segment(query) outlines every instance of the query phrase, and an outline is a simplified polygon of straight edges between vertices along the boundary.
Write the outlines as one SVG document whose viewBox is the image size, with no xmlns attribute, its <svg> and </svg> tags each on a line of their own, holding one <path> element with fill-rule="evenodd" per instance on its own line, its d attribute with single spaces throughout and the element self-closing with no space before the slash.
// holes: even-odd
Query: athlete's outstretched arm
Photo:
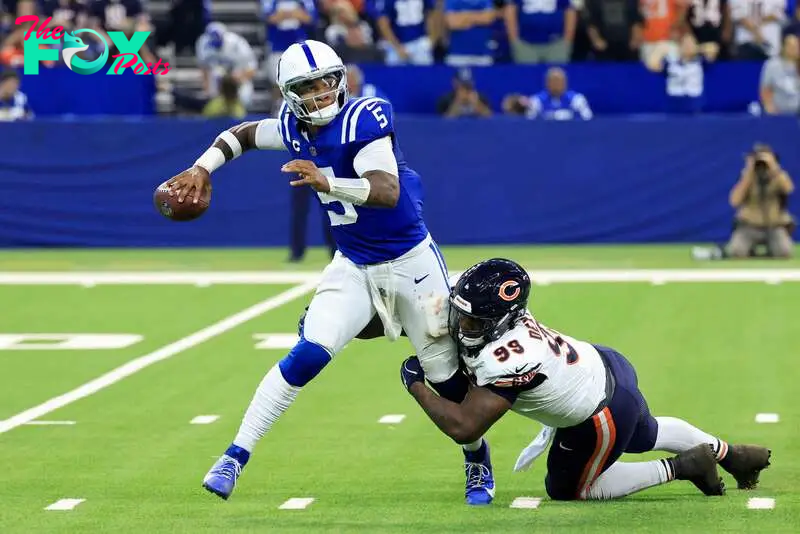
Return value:
<svg viewBox="0 0 800 534">
<path fill-rule="evenodd" d="M 512 404 L 509 400 L 484 387 L 472 387 L 460 405 L 437 395 L 424 384 L 424 374 L 417 358 L 413 357 L 405 361 L 401 369 L 401 377 L 409 392 L 439 429 L 459 444 L 473 443 L 483 436 L 490 427 L 511 408 Z"/>
<path fill-rule="evenodd" d="M 180 203 L 194 191 L 194 202 L 198 200 L 206 189 L 210 187 L 210 174 L 229 161 L 235 159 L 245 152 L 252 149 L 269 149 L 276 150 L 285 149 L 279 129 L 279 120 L 271 119 L 241 123 L 219 134 L 212 145 L 191 167 L 168 181 L 171 195 L 177 195 Z"/>
</svg>

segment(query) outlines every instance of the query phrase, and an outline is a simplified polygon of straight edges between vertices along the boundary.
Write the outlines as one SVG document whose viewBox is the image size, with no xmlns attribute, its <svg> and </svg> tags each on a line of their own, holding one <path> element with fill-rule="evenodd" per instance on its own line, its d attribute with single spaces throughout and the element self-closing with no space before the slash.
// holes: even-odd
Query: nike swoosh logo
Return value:
<svg viewBox="0 0 800 534">
<path fill-rule="evenodd" d="M 520 366 L 516 367 L 513 371 L 517 374 L 522 374 L 525 370 L 529 368 L 531 364 L 530 363 Z M 535 366 L 530 370 L 532 371 L 538 371 L 538 369 L 542 366 L 541 362 Z"/>
<path fill-rule="evenodd" d="M 574 450 L 569 448 L 568 448 L 563 445 L 563 442 L 559 442 L 559 447 L 564 450 L 572 452 Z"/>
<path fill-rule="evenodd" d="M 417 279 L 417 278 L 414 279 L 414 283 L 417 284 L 421 283 L 424 280 L 430 275 L 428 274 L 426 274 L 426 275 L 422 277 Z"/>
</svg>

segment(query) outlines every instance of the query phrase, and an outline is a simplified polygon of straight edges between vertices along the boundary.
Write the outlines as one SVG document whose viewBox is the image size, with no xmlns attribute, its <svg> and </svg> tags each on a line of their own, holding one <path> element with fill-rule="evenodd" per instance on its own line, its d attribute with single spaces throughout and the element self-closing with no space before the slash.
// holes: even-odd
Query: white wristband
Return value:
<svg viewBox="0 0 800 534">
<path fill-rule="evenodd" d="M 210 173 L 212 173 L 226 162 L 225 156 L 221 149 L 215 147 L 211 147 L 193 164 L 202 167 Z"/>
<path fill-rule="evenodd" d="M 362 178 L 357 179 L 337 178 L 328 176 L 327 179 L 330 190 L 328 194 L 338 199 L 357 205 L 361 205 L 366 202 L 370 194 L 371 186 L 369 180 Z"/>
<path fill-rule="evenodd" d="M 231 150 L 233 155 L 232 159 L 236 159 L 238 157 L 242 154 L 242 148 L 241 144 L 238 139 L 234 134 L 227 130 L 225 130 L 218 135 L 217 139 L 222 141 L 228 145 Z"/>
</svg>

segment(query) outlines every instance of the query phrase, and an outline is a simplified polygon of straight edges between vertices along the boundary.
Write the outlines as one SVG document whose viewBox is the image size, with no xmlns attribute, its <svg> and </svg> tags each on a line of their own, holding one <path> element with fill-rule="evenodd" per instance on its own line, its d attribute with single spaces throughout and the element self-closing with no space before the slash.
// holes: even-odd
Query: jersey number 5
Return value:
<svg viewBox="0 0 800 534">
<path fill-rule="evenodd" d="M 369 103 L 364 107 L 371 112 L 377 121 L 381 129 L 385 128 L 388 124 L 388 120 L 383 112 L 383 109 L 379 106 L 377 101 Z"/>
<path fill-rule="evenodd" d="M 317 192 L 318 196 L 328 213 L 331 226 L 337 226 L 353 224 L 358 220 L 358 213 L 352 203 L 346 202 L 335 198 L 323 192 Z M 319 169 L 322 174 L 331 178 L 335 177 L 332 167 L 324 167 Z"/>
</svg>

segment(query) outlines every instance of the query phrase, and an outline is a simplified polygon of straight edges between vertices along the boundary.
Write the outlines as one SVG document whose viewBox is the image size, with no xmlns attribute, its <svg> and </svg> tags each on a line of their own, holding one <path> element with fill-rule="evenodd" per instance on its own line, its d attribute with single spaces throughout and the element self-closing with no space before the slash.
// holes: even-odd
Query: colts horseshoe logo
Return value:
<svg viewBox="0 0 800 534">
<path fill-rule="evenodd" d="M 499 289 L 499 294 L 500 298 L 506 301 L 510 302 L 516 299 L 519 295 L 521 291 L 518 282 L 511 280 L 513 281 L 507 281 L 502 284 Z"/>
</svg>

